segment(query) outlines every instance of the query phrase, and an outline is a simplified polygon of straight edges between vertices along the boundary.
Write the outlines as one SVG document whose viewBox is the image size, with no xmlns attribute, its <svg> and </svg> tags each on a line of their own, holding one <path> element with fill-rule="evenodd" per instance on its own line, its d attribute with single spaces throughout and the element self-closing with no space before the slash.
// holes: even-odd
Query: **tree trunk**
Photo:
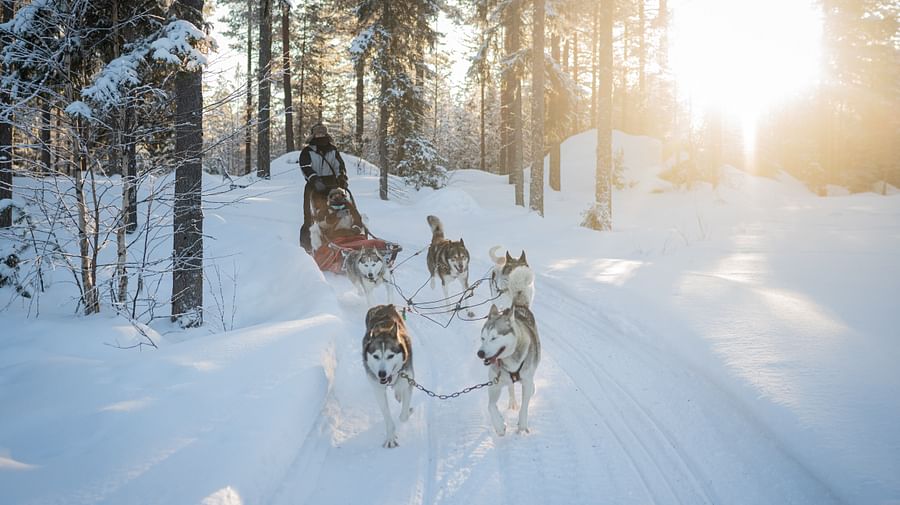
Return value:
<svg viewBox="0 0 900 505">
<path fill-rule="evenodd" d="M 293 126 L 292 92 L 291 77 L 290 42 L 290 3 L 285 0 L 281 0 L 282 6 L 282 21 L 281 25 L 282 35 L 282 51 L 283 81 L 285 116 L 285 143 L 287 152 L 291 152 L 295 150 Z"/>
<path fill-rule="evenodd" d="M 579 52 L 578 31 L 576 30 L 573 36 L 572 63 L 572 77 L 575 84 L 575 93 L 572 113 L 574 133 L 580 132 L 580 113 L 581 115 L 580 105 L 581 87 L 579 84 Z"/>
<path fill-rule="evenodd" d="M 560 105 L 561 101 L 559 95 L 564 91 L 558 88 L 551 101 L 551 109 L 548 114 L 549 118 L 549 125 L 551 132 L 549 136 L 550 141 L 549 186 L 556 191 L 560 191 L 561 149 L 561 141 L 567 136 L 563 133 L 567 130 L 567 125 L 562 124 L 565 122 L 564 113 Z M 551 41 L 551 54 L 554 61 L 559 62 L 560 50 L 559 45 L 560 39 L 558 34 L 553 34 Z M 563 60 L 567 60 L 567 56 L 564 52 Z M 568 49 L 568 40 L 565 47 Z"/>
<path fill-rule="evenodd" d="M 307 16 L 303 16 L 303 27 L 301 31 L 301 44 L 300 67 L 299 105 L 297 112 L 298 120 L 298 131 L 302 138 L 305 134 L 305 125 L 304 121 L 305 111 L 305 104 L 306 66 L 306 52 L 307 50 L 306 41 L 308 25 L 307 20 Z"/>
<path fill-rule="evenodd" d="M 532 91 L 532 154 L 531 181 L 529 195 L 530 208 L 542 216 L 544 215 L 543 195 L 544 139 L 544 40 L 545 5 L 543 0 L 533 0 L 533 28 L 532 39 L 533 43 L 532 66 L 533 70 Z M 558 51 L 558 38 L 556 46 Z"/>
<path fill-rule="evenodd" d="M 252 133 L 253 111 L 253 97 L 252 92 L 253 88 L 252 55 L 253 39 L 252 34 L 253 0 L 247 0 L 247 86 L 246 109 L 245 146 L 245 175 L 252 171 Z"/>
<path fill-rule="evenodd" d="M 13 129 L 11 113 L 5 118 L 0 118 L 0 200 L 12 199 L 12 185 Z M 11 0 L 0 0 L 1 5 L 0 10 L 0 21 L 6 22 L 13 18 L 13 6 Z M 9 228 L 12 224 L 12 208 L 8 206 L 0 212 L 0 228 Z M 11 105 L 8 87 L 4 86 L 0 90 L 0 104 L 5 108 Z M 0 50 L 4 46 L 0 44 Z"/>
<path fill-rule="evenodd" d="M 184 327 L 200 326 L 203 322 L 203 216 L 201 204 L 202 180 L 202 150 L 203 136 L 202 113 L 202 70 L 199 68 L 193 71 L 179 70 L 175 78 L 176 101 L 175 156 L 178 161 L 175 176 L 175 189 L 173 249 L 172 320 L 177 321 Z M 204 0 L 178 0 L 179 17 L 201 27 L 203 20 L 202 13 Z"/>
<path fill-rule="evenodd" d="M 621 67 L 621 87 L 616 91 L 621 99 L 621 104 L 620 129 L 627 132 L 630 131 L 628 124 L 629 117 L 628 96 L 628 60 L 630 45 L 630 33 L 628 19 L 626 18 L 623 23 L 623 59 Z"/>
<path fill-rule="evenodd" d="M 357 151 L 357 155 L 362 155 L 363 144 L 364 126 L 365 85 L 364 87 L 365 65 L 364 55 L 360 54 L 355 64 L 356 82 L 356 115 L 355 140 Z"/>
<path fill-rule="evenodd" d="M 515 185 L 515 204 L 524 207 L 524 182 L 523 165 L 524 159 L 523 146 L 524 142 L 522 110 L 522 97 L 520 69 L 517 63 L 514 67 L 512 76 L 513 94 L 512 109 L 510 113 L 512 132 L 510 160 L 511 166 L 511 178 Z M 511 53 L 517 53 L 521 47 L 522 0 L 513 0 L 508 7 L 512 9 L 510 26 L 511 36 Z"/>
<path fill-rule="evenodd" d="M 271 94 L 271 73 L 272 17 L 272 0 L 261 0 L 259 15 L 259 35 L 258 92 L 259 96 L 257 122 L 257 177 L 264 179 L 270 179 L 270 116 Z"/>
<path fill-rule="evenodd" d="M 137 177 L 136 142 L 134 134 L 134 130 L 136 126 L 134 109 L 133 105 L 129 103 L 125 109 L 125 177 L 128 182 L 129 190 L 127 195 L 126 208 L 126 233 L 132 233 L 137 230 Z"/>
<path fill-rule="evenodd" d="M 486 143 L 485 118 L 486 108 L 485 99 L 486 77 L 483 71 L 480 80 L 480 158 L 480 171 L 486 171 Z"/>
<path fill-rule="evenodd" d="M 613 67 L 612 35 L 613 21 L 613 0 L 602 0 L 600 9 L 599 52 L 600 81 L 598 98 L 599 116 L 597 120 L 597 135 L 595 203 L 589 214 L 585 225 L 594 229 L 604 231 L 612 229 L 612 199 L 611 186 L 612 162 L 612 89 Z"/>
<path fill-rule="evenodd" d="M 638 85 L 637 116 L 637 133 L 642 135 L 645 134 L 645 112 L 647 100 L 646 93 L 646 29 L 644 0 L 639 0 L 639 41 L 638 56 L 639 60 Z"/>
<path fill-rule="evenodd" d="M 389 170 L 388 145 L 388 127 L 389 121 L 388 96 L 390 89 L 390 77 L 384 69 L 380 69 L 379 120 L 378 130 L 379 140 L 378 149 L 380 169 L 379 190 L 379 195 L 382 200 L 388 200 L 388 176 Z M 382 15 L 385 20 L 391 20 L 391 15 L 390 2 L 386 1 L 382 4 Z M 388 51 L 390 54 L 390 47 Z"/>
<path fill-rule="evenodd" d="M 51 104 L 48 98 L 42 99 L 40 135 L 40 157 L 41 161 L 40 166 L 43 174 L 52 174 L 52 159 L 51 152 L 52 138 L 51 134 L 52 130 L 52 119 Z"/>
<path fill-rule="evenodd" d="M 504 66 L 501 71 L 500 92 L 500 115 L 499 119 L 500 135 L 500 145 L 498 175 L 508 175 L 510 174 L 510 121 L 509 115 L 511 106 L 510 89 L 511 89 L 508 74 L 508 69 Z M 512 183 L 511 178 L 508 178 L 508 183 Z M 504 42 L 508 35 L 504 34 Z M 503 47 L 507 47 L 506 42 Z M 504 29 L 505 34 L 508 30 Z"/>
<path fill-rule="evenodd" d="M 74 165 L 75 173 L 74 177 L 76 198 L 78 211 L 78 237 L 82 287 L 83 291 L 82 298 L 84 305 L 84 315 L 90 315 L 99 312 L 99 300 L 95 279 L 96 268 L 92 263 L 92 255 L 90 251 L 90 245 L 91 229 L 95 228 L 95 223 L 92 227 L 89 223 L 89 213 L 86 200 L 84 185 L 87 170 L 86 155 L 82 147 L 83 129 L 79 126 L 75 129 L 80 133 L 72 140 L 76 158 Z"/>
<path fill-rule="evenodd" d="M 128 277 L 126 268 L 127 260 L 127 240 L 126 236 L 127 208 L 130 199 L 131 187 L 132 182 L 129 178 L 124 167 L 125 149 L 124 133 L 127 127 L 124 111 L 120 109 L 115 115 L 116 119 L 114 142 L 111 152 L 115 159 L 116 171 L 120 174 L 122 186 L 122 200 L 116 227 L 117 258 L 116 263 L 116 276 L 117 282 L 116 301 L 123 311 L 128 298 Z M 118 59 L 121 49 L 121 40 L 119 34 L 119 0 L 113 0 L 112 5 L 113 45 L 113 57 Z"/>
<path fill-rule="evenodd" d="M 602 1 L 604 2 L 608 0 L 598 0 L 597 2 L 593 2 L 592 17 L 591 48 L 591 94 L 590 127 L 596 127 L 598 116 L 598 91 L 597 87 L 598 81 L 598 36 L 600 28 L 598 23 L 599 15 L 598 3 Z"/>
</svg>

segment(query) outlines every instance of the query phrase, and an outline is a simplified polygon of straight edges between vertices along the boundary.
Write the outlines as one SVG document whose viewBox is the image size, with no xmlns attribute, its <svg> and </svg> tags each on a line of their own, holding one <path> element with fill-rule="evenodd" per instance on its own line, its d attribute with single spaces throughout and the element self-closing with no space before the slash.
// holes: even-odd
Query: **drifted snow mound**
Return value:
<svg viewBox="0 0 900 505">
<path fill-rule="evenodd" d="M 662 165 L 662 143 L 657 139 L 644 136 L 636 136 L 613 130 L 613 157 L 621 151 L 623 169 L 622 177 L 627 185 L 641 187 L 646 189 L 659 184 L 658 175 Z M 575 135 L 564 141 L 561 147 L 561 177 L 565 188 L 580 192 L 593 193 L 595 185 L 597 132 L 595 128 Z M 549 177 L 549 156 L 545 163 L 545 179 Z"/>
<path fill-rule="evenodd" d="M 430 192 L 424 195 L 416 205 L 421 212 L 438 216 L 450 214 L 470 214 L 480 210 L 480 206 L 472 197 L 468 192 L 458 189 L 448 187 L 438 191 Z"/>
</svg>

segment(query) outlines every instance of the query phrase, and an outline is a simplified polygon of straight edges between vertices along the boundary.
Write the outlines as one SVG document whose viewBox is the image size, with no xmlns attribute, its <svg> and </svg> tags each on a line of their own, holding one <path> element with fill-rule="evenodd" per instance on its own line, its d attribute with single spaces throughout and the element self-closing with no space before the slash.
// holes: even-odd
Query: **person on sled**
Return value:
<svg viewBox="0 0 900 505">
<path fill-rule="evenodd" d="M 345 164 L 333 142 L 333 140 L 324 124 L 319 123 L 312 126 L 310 137 L 306 140 L 307 144 L 300 153 L 299 161 L 300 167 L 306 180 L 303 202 L 304 219 L 300 234 L 300 244 L 307 252 L 311 253 L 311 244 L 310 227 L 314 222 L 317 210 L 324 208 L 327 204 L 327 198 L 330 191 L 336 188 L 348 189 L 348 185 Z"/>
</svg>

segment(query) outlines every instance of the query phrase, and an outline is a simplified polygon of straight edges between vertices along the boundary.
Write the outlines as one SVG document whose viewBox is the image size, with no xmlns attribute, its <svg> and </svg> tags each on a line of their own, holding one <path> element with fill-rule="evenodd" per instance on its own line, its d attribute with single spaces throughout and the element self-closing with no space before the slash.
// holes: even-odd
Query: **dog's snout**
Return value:
<svg viewBox="0 0 900 505">
<path fill-rule="evenodd" d="M 378 377 L 380 378 L 384 378 L 386 376 L 386 372 L 382 370 L 378 372 Z"/>
<path fill-rule="evenodd" d="M 478 358 L 483 359 L 484 359 L 485 355 L 485 353 L 483 350 L 479 350 L 477 353 Z"/>
</svg>

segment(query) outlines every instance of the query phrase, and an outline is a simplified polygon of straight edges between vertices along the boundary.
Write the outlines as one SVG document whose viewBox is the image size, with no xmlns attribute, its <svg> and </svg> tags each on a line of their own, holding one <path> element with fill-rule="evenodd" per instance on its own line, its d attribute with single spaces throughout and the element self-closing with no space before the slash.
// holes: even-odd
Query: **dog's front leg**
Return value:
<svg viewBox="0 0 900 505">
<path fill-rule="evenodd" d="M 395 427 L 387 401 L 386 392 L 386 387 L 380 384 L 373 382 L 372 385 L 376 400 L 382 412 L 385 421 L 386 435 L 383 447 L 388 448 L 393 448 L 398 445 Z"/>
<path fill-rule="evenodd" d="M 398 419 L 402 422 L 408 421 L 413 409 L 410 406 L 412 391 L 412 386 L 407 380 L 401 385 L 399 383 L 393 387 L 399 388 L 399 398 L 401 405 L 401 412 Z"/>
<path fill-rule="evenodd" d="M 384 285 L 386 290 L 386 296 L 388 304 L 393 304 L 393 280 L 391 276 L 385 279 Z M 390 280 L 390 282 L 387 281 Z"/>
<path fill-rule="evenodd" d="M 505 435 L 506 429 L 504 419 L 497 406 L 497 403 L 502 389 L 500 385 L 495 384 L 490 386 L 488 392 L 489 396 L 488 409 L 494 429 L 499 436 Z"/>
<path fill-rule="evenodd" d="M 533 378 L 523 378 L 522 383 L 522 402 L 521 409 L 519 413 L 518 424 L 518 434 L 528 433 L 529 431 L 527 426 L 529 402 L 535 390 Z"/>
<path fill-rule="evenodd" d="M 509 394 L 509 398 L 508 409 L 511 410 L 518 410 L 518 405 L 515 394 L 515 383 L 510 383 L 508 390 Z"/>
<path fill-rule="evenodd" d="M 364 285 L 364 286 L 363 290 L 366 298 L 367 306 L 367 307 L 371 307 L 373 306 L 372 301 L 372 297 L 371 293 L 372 289 L 367 285 Z"/>
</svg>

